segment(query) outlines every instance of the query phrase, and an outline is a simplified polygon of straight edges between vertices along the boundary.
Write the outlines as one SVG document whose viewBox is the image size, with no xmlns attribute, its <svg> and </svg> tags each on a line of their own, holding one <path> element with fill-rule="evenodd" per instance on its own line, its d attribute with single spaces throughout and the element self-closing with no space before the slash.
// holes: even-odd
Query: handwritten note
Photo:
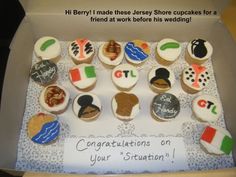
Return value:
<svg viewBox="0 0 236 177">
<path fill-rule="evenodd" d="M 134 173 L 151 172 L 170 171 L 187 170 L 188 168 L 185 148 L 184 143 L 182 137 L 174 137 L 136 137 L 124 138 L 120 137 L 108 138 L 85 138 L 75 137 L 65 139 L 64 154 L 64 171 L 67 173 L 120 173 L 130 172 Z"/>
</svg>

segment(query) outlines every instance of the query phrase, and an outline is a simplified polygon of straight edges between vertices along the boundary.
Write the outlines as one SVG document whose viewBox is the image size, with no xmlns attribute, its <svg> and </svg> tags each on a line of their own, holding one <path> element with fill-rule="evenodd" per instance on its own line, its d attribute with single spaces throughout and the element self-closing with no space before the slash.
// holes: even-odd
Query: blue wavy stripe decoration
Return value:
<svg viewBox="0 0 236 177">
<path fill-rule="evenodd" d="M 148 56 L 147 54 L 143 52 L 141 48 L 135 46 L 133 42 L 128 42 L 125 47 L 125 51 L 128 56 L 133 60 L 137 61 L 141 61 L 145 60 Z"/>
<path fill-rule="evenodd" d="M 46 144 L 56 139 L 59 134 L 60 129 L 60 125 L 58 121 L 57 120 L 55 121 L 44 124 L 40 132 L 33 137 L 32 140 L 34 142 L 40 144 Z"/>
</svg>

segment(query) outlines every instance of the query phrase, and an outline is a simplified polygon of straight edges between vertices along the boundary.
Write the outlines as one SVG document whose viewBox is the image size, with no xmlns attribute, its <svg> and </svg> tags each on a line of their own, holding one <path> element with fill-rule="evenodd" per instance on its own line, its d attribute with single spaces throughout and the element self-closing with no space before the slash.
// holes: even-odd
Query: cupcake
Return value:
<svg viewBox="0 0 236 177">
<path fill-rule="evenodd" d="M 34 46 L 34 51 L 37 57 L 38 57 L 43 60 L 50 60 L 54 62 L 55 63 L 59 61 L 61 53 L 61 47 L 59 42 L 56 38 L 48 36 L 46 36 L 37 40 Z"/>
<path fill-rule="evenodd" d="M 232 138 L 230 134 L 227 130 L 220 127 L 213 126 L 209 125 L 204 130 L 201 136 L 200 141 L 201 146 L 206 153 L 215 154 L 220 155 L 225 154 L 229 155 L 232 152 L 234 144 L 234 140 Z"/>
<path fill-rule="evenodd" d="M 52 84 L 57 80 L 58 75 L 57 73 L 58 69 L 56 64 L 51 61 L 47 60 L 43 60 L 33 65 L 30 72 L 30 76 L 34 81 L 40 85 L 45 86 Z"/>
<path fill-rule="evenodd" d="M 166 38 L 158 42 L 156 49 L 156 58 L 158 62 L 159 63 L 163 65 L 169 65 L 175 62 L 179 57 L 181 53 L 181 47 L 180 43 L 173 39 L 167 38 Z"/>
<path fill-rule="evenodd" d="M 37 114 L 33 116 L 32 116 L 28 123 L 27 132 L 28 132 L 28 136 L 34 143 L 41 144 L 50 144 L 56 140 L 58 138 L 60 130 L 60 124 L 57 119 L 53 116 L 48 114 L 40 113 Z"/>
<path fill-rule="evenodd" d="M 75 64 L 87 63 L 91 63 L 92 60 L 95 53 L 95 49 L 94 46 L 90 40 L 86 39 L 76 39 L 75 41 L 71 42 L 71 44 L 69 46 L 69 55 L 70 55 L 72 59 Z"/>
<path fill-rule="evenodd" d="M 68 105 L 70 96 L 68 91 L 63 87 L 57 84 L 53 84 L 44 88 L 41 93 L 39 98 L 39 102 L 43 109 L 44 109 L 47 111 L 52 113 L 57 114 L 63 113 L 66 109 Z"/>
<path fill-rule="evenodd" d="M 180 104 L 178 99 L 175 95 L 168 93 L 165 93 L 157 95 L 153 98 L 153 100 L 151 104 L 151 114 L 154 119 L 160 121 L 171 121 L 175 119 L 179 113 L 180 111 Z"/>
<path fill-rule="evenodd" d="M 166 67 L 153 67 L 148 74 L 148 78 L 149 86 L 154 92 L 158 93 L 162 93 L 168 91 L 174 85 L 175 81 L 175 77 L 174 72 L 170 69 Z"/>
<path fill-rule="evenodd" d="M 127 91 L 132 89 L 136 84 L 138 80 L 139 76 L 139 74 L 136 68 L 133 66 L 129 64 L 123 64 L 115 67 L 112 72 L 112 80 L 114 84 L 119 90 L 123 91 Z"/>
<path fill-rule="evenodd" d="M 186 54 L 186 58 L 185 56 L 186 61 L 190 64 L 196 64 L 200 65 L 207 61 L 212 55 L 213 51 L 213 48 L 211 44 L 207 41 L 203 39 L 195 39 L 190 42 L 189 43 L 187 47 Z"/>
<path fill-rule="evenodd" d="M 103 65 L 107 68 L 113 68 L 121 63 L 124 57 L 124 50 L 122 44 L 113 40 L 109 40 L 108 42 L 105 42 L 99 47 L 98 56 Z"/>
<path fill-rule="evenodd" d="M 140 65 L 144 63 L 149 58 L 150 52 L 150 48 L 148 43 L 144 41 L 140 40 L 134 40 L 132 41 L 127 43 L 125 47 L 125 56 L 128 63 L 135 65 Z"/>
<path fill-rule="evenodd" d="M 198 92 L 204 89 L 208 84 L 210 79 L 209 72 L 208 72 L 206 67 L 194 64 L 193 64 L 185 69 L 184 70 L 182 74 L 181 84 L 184 91 L 188 93 L 193 94 Z"/>
<path fill-rule="evenodd" d="M 91 90 L 95 87 L 97 78 L 96 77 L 95 67 L 93 65 L 89 64 L 80 64 L 76 66 L 75 66 L 69 70 L 69 78 L 71 82 L 78 90 L 82 91 L 86 91 L 86 92 Z"/>
<path fill-rule="evenodd" d="M 136 117 L 139 112 L 140 108 L 139 101 L 138 97 L 134 94 L 122 92 L 119 92 L 113 97 L 112 102 L 112 109 L 115 116 L 119 119 L 123 121 L 129 121 Z"/>
<path fill-rule="evenodd" d="M 192 105 L 192 110 L 196 118 L 199 120 L 207 122 L 214 122 L 218 120 L 218 119 L 222 114 L 222 108 L 219 100 L 216 98 L 212 96 L 208 95 L 200 95 L 193 100 Z"/>
<path fill-rule="evenodd" d="M 82 93 L 75 98 L 73 102 L 73 111 L 76 116 L 77 117 L 82 120 L 87 121 L 91 121 L 96 119 L 100 115 L 102 106 L 101 105 L 100 99 L 94 94 L 90 93 Z"/>
</svg>

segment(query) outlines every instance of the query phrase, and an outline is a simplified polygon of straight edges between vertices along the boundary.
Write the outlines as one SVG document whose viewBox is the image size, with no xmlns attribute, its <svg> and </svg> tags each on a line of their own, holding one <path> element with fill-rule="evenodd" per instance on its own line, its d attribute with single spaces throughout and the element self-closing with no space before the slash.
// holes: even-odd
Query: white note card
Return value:
<svg viewBox="0 0 236 177">
<path fill-rule="evenodd" d="M 65 140 L 63 165 L 65 173 L 99 173 L 97 174 L 106 173 L 138 173 L 149 172 L 172 171 L 188 170 L 187 158 L 183 138 L 181 137 L 171 137 L 129 137 L 121 138 L 123 137 L 101 138 L 90 138 L 76 137 L 68 138 Z"/>
</svg>

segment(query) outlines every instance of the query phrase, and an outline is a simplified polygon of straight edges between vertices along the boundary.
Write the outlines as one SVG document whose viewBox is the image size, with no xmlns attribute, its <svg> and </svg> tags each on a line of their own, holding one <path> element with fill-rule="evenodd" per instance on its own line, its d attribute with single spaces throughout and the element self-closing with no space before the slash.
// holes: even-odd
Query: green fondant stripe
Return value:
<svg viewBox="0 0 236 177">
<path fill-rule="evenodd" d="M 169 48 L 179 48 L 180 46 L 180 44 L 175 42 L 168 42 L 164 44 L 160 47 L 161 50 L 165 50 Z"/>
<path fill-rule="evenodd" d="M 96 75 L 94 66 L 86 66 L 85 69 L 85 73 L 87 77 L 88 78 L 92 78 L 96 77 Z"/>
<path fill-rule="evenodd" d="M 44 51 L 50 46 L 56 42 L 55 39 L 50 39 L 46 41 L 41 45 L 40 50 L 43 51 Z"/>
<path fill-rule="evenodd" d="M 232 151 L 234 143 L 233 139 L 228 136 L 225 136 L 223 139 L 220 149 L 226 154 L 230 154 L 231 150 Z"/>
</svg>

